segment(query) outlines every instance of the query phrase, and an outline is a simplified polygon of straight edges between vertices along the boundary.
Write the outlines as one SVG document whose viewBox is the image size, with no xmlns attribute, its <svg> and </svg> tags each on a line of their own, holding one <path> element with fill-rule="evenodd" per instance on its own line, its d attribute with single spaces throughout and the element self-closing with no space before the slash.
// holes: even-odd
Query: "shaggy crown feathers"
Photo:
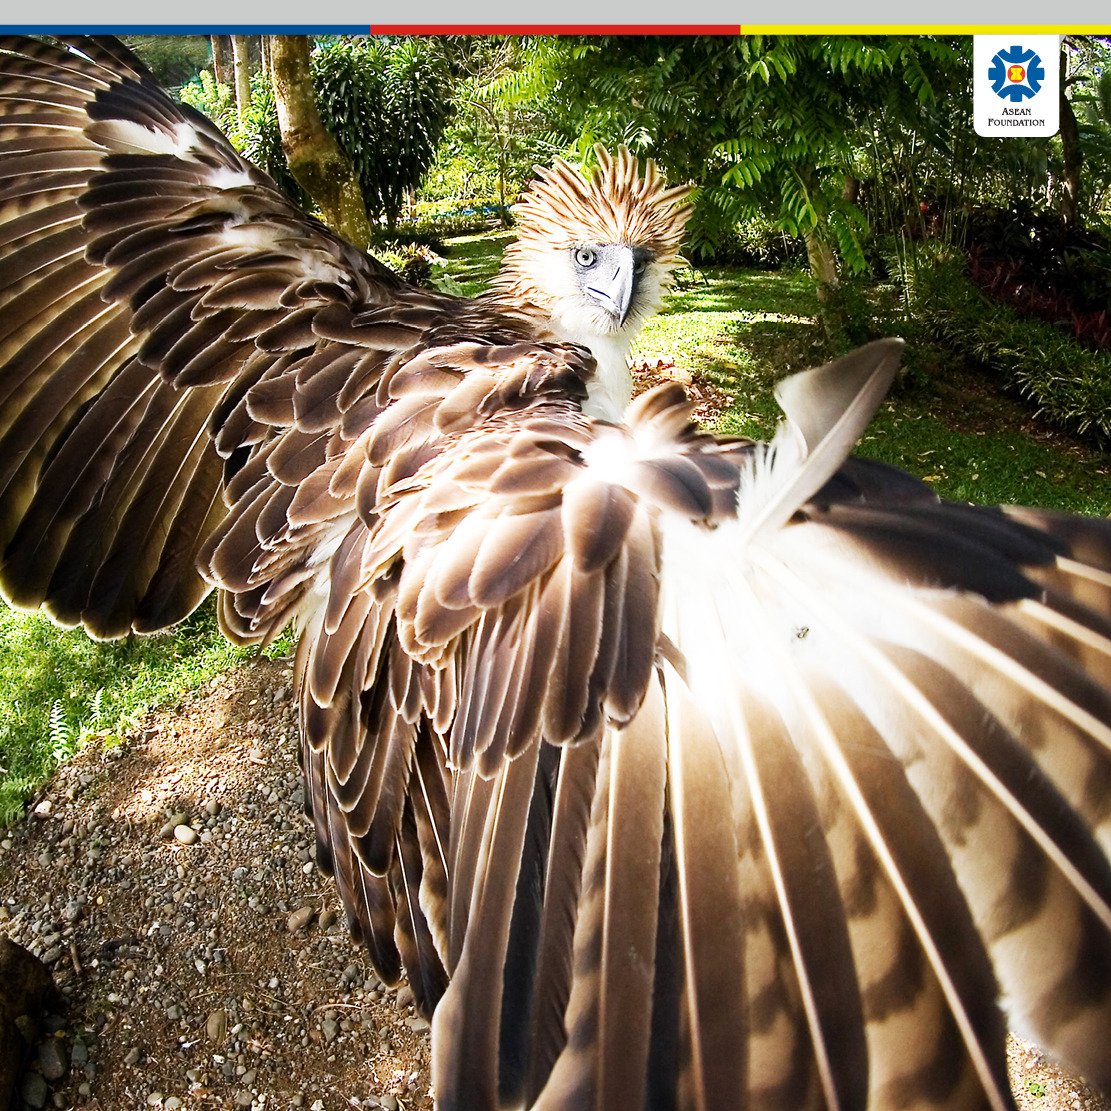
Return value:
<svg viewBox="0 0 1111 1111">
<path fill-rule="evenodd" d="M 594 147 L 600 165 L 590 177 L 560 158 L 550 167 L 536 167 L 536 177 L 520 201 L 513 207 L 519 237 L 506 251 L 502 271 L 492 284 L 490 296 L 507 305 L 546 307 L 552 296 L 531 277 L 535 265 L 543 257 L 581 243 L 632 245 L 649 249 L 666 271 L 679 263 L 679 249 L 692 206 L 686 201 L 693 189 L 688 185 L 667 187 L 653 159 L 647 160 L 641 176 L 636 157 L 623 145 L 614 157 L 601 145 Z"/>
</svg>

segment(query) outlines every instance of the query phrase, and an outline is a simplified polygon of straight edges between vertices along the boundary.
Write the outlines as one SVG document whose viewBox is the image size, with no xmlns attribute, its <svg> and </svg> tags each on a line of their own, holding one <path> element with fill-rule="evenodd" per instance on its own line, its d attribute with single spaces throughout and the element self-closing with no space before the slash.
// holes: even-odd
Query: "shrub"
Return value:
<svg viewBox="0 0 1111 1111">
<path fill-rule="evenodd" d="M 371 253 L 381 262 L 403 279 L 416 285 L 429 286 L 435 268 L 443 265 L 444 260 L 434 250 L 423 244 L 393 242 L 376 243 Z"/>
<path fill-rule="evenodd" d="M 402 242 L 414 242 L 425 243 L 442 250 L 443 240 L 455 236 L 475 234 L 502 223 L 501 215 L 503 210 L 494 206 L 484 210 L 472 209 L 430 218 L 401 219 L 389 233 L 389 238 Z"/>
<path fill-rule="evenodd" d="M 1058 213 L 1033 211 L 1029 206 L 1021 205 L 1004 210 L 980 209 L 972 215 L 968 237 L 981 272 L 973 272 L 974 279 L 996 296 L 1007 298 L 1039 297 L 1056 300 L 1056 319 L 1068 320 L 1073 313 L 1111 313 L 1111 239 L 1098 228 L 1081 229 L 1066 224 Z M 1030 310 L 1044 316 L 1050 311 L 1048 305 L 1031 304 Z"/>
<path fill-rule="evenodd" d="M 310 58 L 314 90 L 322 120 L 352 163 L 371 219 L 396 220 L 408 191 L 415 188 L 434 157 L 437 143 L 452 110 L 447 95 L 448 76 L 438 46 L 417 38 L 397 43 L 374 39 L 357 42 L 338 40 L 319 45 Z M 268 80 L 252 81 L 252 103 L 244 124 L 244 154 L 272 176 L 294 200 L 305 205 L 308 200 L 289 172 L 282 150 L 275 102 Z"/>
<path fill-rule="evenodd" d="M 228 85 L 218 84 L 211 70 L 203 70 L 188 83 L 180 88 L 178 95 L 180 100 L 196 109 L 213 121 L 230 139 L 238 127 L 238 123 L 234 92 Z"/>
<path fill-rule="evenodd" d="M 1111 442 L 1111 353 L 1083 348 L 1056 326 L 1033 318 L 1020 316 L 1011 306 L 992 301 L 971 281 L 964 258 L 952 256 L 918 268 L 910 291 L 914 320 L 926 336 L 938 342 L 960 359 L 974 361 L 1000 376 L 1004 384 L 1033 400 L 1040 414 L 1064 428 L 1104 443 Z"/>
</svg>

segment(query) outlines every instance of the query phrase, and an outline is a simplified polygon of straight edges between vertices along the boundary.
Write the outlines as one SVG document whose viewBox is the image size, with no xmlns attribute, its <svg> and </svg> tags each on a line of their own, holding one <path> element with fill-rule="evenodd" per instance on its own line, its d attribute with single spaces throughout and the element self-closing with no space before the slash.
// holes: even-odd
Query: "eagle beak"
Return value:
<svg viewBox="0 0 1111 1111">
<path fill-rule="evenodd" d="M 585 292 L 613 316 L 619 327 L 625 325 L 640 276 L 637 272 L 637 260 L 631 247 L 613 247 L 607 254 L 603 265 L 597 268 L 599 272 L 593 274 Z"/>
</svg>

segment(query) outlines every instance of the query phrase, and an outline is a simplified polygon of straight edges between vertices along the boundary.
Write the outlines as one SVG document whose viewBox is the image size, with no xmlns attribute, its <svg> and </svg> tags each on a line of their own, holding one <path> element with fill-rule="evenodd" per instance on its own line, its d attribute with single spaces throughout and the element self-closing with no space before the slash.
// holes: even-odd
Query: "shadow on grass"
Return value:
<svg viewBox="0 0 1111 1111">
<path fill-rule="evenodd" d="M 174 699 L 237 662 L 255 654 L 253 649 L 236 648 L 223 638 L 217 628 L 212 601 L 175 629 L 158 635 L 105 643 L 92 642 L 81 630 L 60 630 L 41 616 L 0 609 L 0 827 L 19 814 L 25 797 L 90 735 L 117 736 L 129 730 L 140 717 L 154 707 Z M 271 652 L 289 649 L 284 639 Z"/>
<path fill-rule="evenodd" d="M 808 275 L 798 270 L 754 271 L 723 267 L 707 267 L 702 269 L 684 269 L 677 272 L 675 289 L 662 310 L 664 314 L 687 312 L 731 312 L 744 311 L 751 314 L 791 315 L 812 318 L 817 314 L 817 301 L 812 282 Z"/>
<path fill-rule="evenodd" d="M 447 271 L 462 287 L 467 296 L 475 296 L 484 291 L 500 267 L 502 255 L 506 246 L 515 237 L 512 231 L 500 231 L 492 233 L 455 237 L 444 242 L 447 253 Z"/>
</svg>

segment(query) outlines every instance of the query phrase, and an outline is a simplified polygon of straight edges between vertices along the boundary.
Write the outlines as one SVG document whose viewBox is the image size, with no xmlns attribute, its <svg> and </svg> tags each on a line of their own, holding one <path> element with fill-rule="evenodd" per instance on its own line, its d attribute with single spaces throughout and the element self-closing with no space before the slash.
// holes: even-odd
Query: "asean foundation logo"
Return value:
<svg viewBox="0 0 1111 1111">
<path fill-rule="evenodd" d="M 993 57 L 987 75 L 993 91 L 1001 98 L 1017 103 L 1036 95 L 1041 88 L 1046 75 L 1040 58 L 1032 49 L 1025 49 L 1019 45 L 1015 45 L 999 51 Z"/>
</svg>

